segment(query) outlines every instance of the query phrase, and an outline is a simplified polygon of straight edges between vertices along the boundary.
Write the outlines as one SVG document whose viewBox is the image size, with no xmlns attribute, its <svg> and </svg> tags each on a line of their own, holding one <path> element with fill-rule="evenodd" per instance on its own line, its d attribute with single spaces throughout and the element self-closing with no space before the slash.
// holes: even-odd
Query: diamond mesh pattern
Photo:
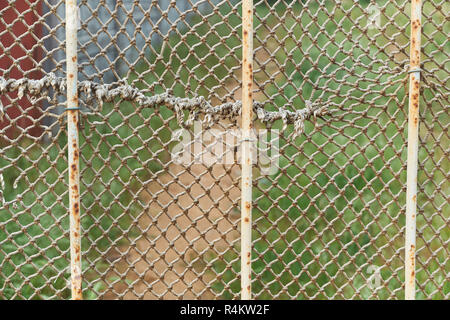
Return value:
<svg viewBox="0 0 450 320">
<path fill-rule="evenodd" d="M 282 133 L 276 174 L 265 175 L 255 169 L 253 191 L 253 292 L 255 299 L 404 299 L 404 244 L 406 171 L 407 83 L 403 72 L 409 61 L 409 1 L 309 1 L 255 0 L 254 33 L 254 99 L 269 103 L 267 109 L 276 110 L 284 105 L 303 106 L 306 100 L 324 102 L 336 109 L 332 117 L 316 124 L 306 123 L 305 133 L 293 140 L 290 126 Z M 89 100 L 80 99 L 83 111 L 80 120 L 83 291 L 84 299 L 238 299 L 240 290 L 240 179 L 240 166 L 210 163 L 207 152 L 203 153 L 205 163 L 176 164 L 170 153 L 176 143 L 174 133 L 179 128 L 174 113 L 166 108 L 150 109 L 119 99 L 103 105 L 101 111 L 93 112 Z M 204 96 L 214 104 L 241 99 L 241 4 L 232 0 L 121 1 L 80 0 L 79 78 L 107 84 L 123 79 L 149 94 L 167 92 L 180 97 Z M 12 93 L 0 96 L 5 115 L 0 122 L 0 299 L 70 299 L 69 240 L 66 127 L 64 112 L 64 97 L 51 93 L 37 99 Z M 449 227 L 448 92 L 449 84 L 448 5 L 447 1 L 424 1 L 422 35 L 423 81 L 421 87 L 417 238 L 417 299 L 449 299 Z M 0 76 L 38 79 L 49 71 L 64 77 L 65 57 L 64 1 L 56 0 L 18 0 L 0 5 Z M 221 130 L 234 129 L 237 125 L 224 121 L 213 127 Z M 370 26 L 373 5 L 380 17 L 375 27 Z M 374 271 L 382 276 L 379 287 L 373 285 Z M 273 123 L 270 128 L 283 129 L 282 120 Z M 254 127 L 264 128 L 258 121 Z"/>
</svg>

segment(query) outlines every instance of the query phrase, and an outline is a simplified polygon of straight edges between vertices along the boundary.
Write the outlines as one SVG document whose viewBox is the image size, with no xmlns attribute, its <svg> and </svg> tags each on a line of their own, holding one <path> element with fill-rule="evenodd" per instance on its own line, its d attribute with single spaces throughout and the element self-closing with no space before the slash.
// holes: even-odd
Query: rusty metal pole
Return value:
<svg viewBox="0 0 450 320">
<path fill-rule="evenodd" d="M 241 126 L 242 134 L 242 158 L 241 205 L 241 300 L 251 300 L 251 277 L 252 219 L 251 215 L 252 209 L 252 155 L 251 153 L 252 141 L 251 137 L 253 112 L 252 108 L 253 104 L 252 88 L 253 84 L 253 0 L 243 0 L 242 8 L 243 50 L 242 81 L 242 122 Z"/>
<path fill-rule="evenodd" d="M 79 153 L 78 130 L 78 120 L 79 114 L 77 84 L 77 25 L 77 4 L 76 0 L 68 0 L 65 2 L 66 8 L 66 54 L 67 76 L 67 109 L 68 131 L 68 154 L 69 176 L 69 199 L 70 221 L 70 244 L 71 266 L 71 291 L 73 300 L 82 300 L 81 257 L 80 199 L 79 178 Z"/>
<path fill-rule="evenodd" d="M 411 34 L 410 55 L 409 104 L 408 127 L 408 142 L 407 165 L 407 184 L 406 207 L 406 222 L 405 245 L 405 300 L 415 300 L 415 266 L 416 224 L 417 202 L 417 182 L 418 160 L 418 137 L 419 105 L 420 73 L 421 30 L 421 12 L 422 0 L 412 0 L 411 5 Z"/>
</svg>

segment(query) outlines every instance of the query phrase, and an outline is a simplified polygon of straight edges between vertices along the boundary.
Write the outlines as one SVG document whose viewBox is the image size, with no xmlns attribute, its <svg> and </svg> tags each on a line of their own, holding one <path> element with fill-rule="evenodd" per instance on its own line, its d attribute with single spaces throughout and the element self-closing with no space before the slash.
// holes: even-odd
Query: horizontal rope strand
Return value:
<svg viewBox="0 0 450 320">
<path fill-rule="evenodd" d="M 110 84 L 100 84 L 90 81 L 82 81 L 78 83 L 78 94 L 84 93 L 88 99 L 93 98 L 97 100 L 99 107 L 104 102 L 111 102 L 117 98 L 138 103 L 142 107 L 154 108 L 160 105 L 164 105 L 175 112 L 180 126 L 187 126 L 192 124 L 200 114 L 205 114 L 204 122 L 210 125 L 222 119 L 236 120 L 240 116 L 242 105 L 241 101 L 224 103 L 216 106 L 211 105 L 204 97 L 184 98 L 176 97 L 168 93 L 156 94 L 152 96 L 146 96 L 141 90 L 128 84 L 124 80 Z M 260 102 L 253 102 L 253 108 L 258 120 L 264 123 L 271 123 L 277 120 L 282 120 L 285 126 L 289 124 L 294 124 L 296 133 L 301 134 L 304 129 L 304 121 L 331 114 L 329 107 L 307 101 L 305 107 L 291 112 L 285 108 L 280 108 L 276 111 L 268 111 L 264 109 L 265 104 Z M 17 91 L 20 99 L 26 93 L 32 96 L 38 96 L 48 92 L 52 88 L 56 94 L 65 94 L 66 88 L 66 79 L 57 77 L 51 73 L 39 80 L 25 79 L 6 79 L 0 76 L 0 94 Z M 190 111 L 188 119 L 184 121 L 184 110 Z M 4 112 L 0 105 L 0 118 Z"/>
</svg>

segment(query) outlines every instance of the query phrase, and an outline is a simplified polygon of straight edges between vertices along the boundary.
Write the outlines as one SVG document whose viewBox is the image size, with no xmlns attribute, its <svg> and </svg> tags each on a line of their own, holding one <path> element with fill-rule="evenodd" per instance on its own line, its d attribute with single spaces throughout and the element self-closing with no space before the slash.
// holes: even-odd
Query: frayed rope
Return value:
<svg viewBox="0 0 450 320">
<path fill-rule="evenodd" d="M 185 98 L 176 97 L 167 93 L 158 94 L 151 96 L 147 96 L 137 88 L 127 84 L 125 80 L 109 84 L 100 84 L 90 81 L 82 81 L 78 83 L 78 94 L 84 93 L 88 99 L 96 99 L 99 107 L 96 111 L 100 111 L 103 102 L 111 102 L 117 98 L 135 102 L 142 107 L 154 108 L 160 105 L 164 105 L 175 112 L 179 125 L 183 127 L 190 126 L 201 114 L 205 115 L 203 122 L 210 126 L 222 119 L 237 120 L 241 113 L 242 101 L 231 102 L 213 106 L 203 97 Z M 258 120 L 267 124 L 282 119 L 285 129 L 288 124 L 294 124 L 295 134 L 301 134 L 304 130 L 304 121 L 319 118 L 331 113 L 328 107 L 307 101 L 305 108 L 293 112 L 281 107 L 276 111 L 268 111 L 264 109 L 264 103 L 258 102 L 253 102 L 253 110 Z M 26 93 L 32 96 L 41 96 L 53 89 L 56 94 L 65 94 L 66 88 L 66 79 L 58 77 L 51 73 L 39 80 L 25 79 L 6 79 L 0 76 L 0 94 L 17 91 L 19 99 Z M 0 101 L 0 121 L 3 117 L 4 111 Z M 184 109 L 189 111 L 188 120 L 184 120 Z"/>
</svg>

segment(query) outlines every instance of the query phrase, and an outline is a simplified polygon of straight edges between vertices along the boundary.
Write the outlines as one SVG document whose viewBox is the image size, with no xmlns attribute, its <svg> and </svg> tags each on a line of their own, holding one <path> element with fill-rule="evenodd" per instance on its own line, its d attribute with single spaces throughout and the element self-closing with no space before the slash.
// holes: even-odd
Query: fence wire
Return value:
<svg viewBox="0 0 450 320">
<path fill-rule="evenodd" d="M 282 129 L 276 173 L 266 174 L 253 170 L 253 214 L 252 292 L 255 299 L 404 299 L 404 270 L 407 114 L 408 110 L 407 69 L 409 63 L 410 1 L 310 1 L 254 0 L 254 97 L 267 112 L 284 109 L 295 111 L 311 104 L 329 106 L 333 115 L 305 123 L 301 136 L 281 119 L 266 122 L 255 119 L 255 128 Z M 240 164 L 218 164 L 204 151 L 202 163 L 178 164 L 170 154 L 177 142 L 176 130 L 180 128 L 179 113 L 165 105 L 150 106 L 119 96 L 101 101 L 80 95 L 80 153 L 83 297 L 89 299 L 238 299 L 240 291 Z M 110 86 L 126 84 L 149 96 L 166 93 L 180 98 L 204 97 L 213 107 L 241 100 L 241 2 L 236 0 L 106 1 L 80 0 L 78 39 L 79 80 Z M 38 95 L 27 89 L 22 94 L 5 88 L 1 91 L 0 153 L 0 299 L 70 299 L 69 209 L 65 93 L 53 88 Z M 450 4 L 444 0 L 425 1 L 422 10 L 422 75 L 420 107 L 417 238 L 416 295 L 418 299 L 449 299 L 449 151 L 448 118 Z M 6 79 L 41 79 L 51 73 L 65 77 L 65 6 L 62 0 L 18 0 L 0 2 L 0 76 Z M 235 122 L 224 118 L 212 126 L 220 131 L 238 127 Z"/>
</svg>

